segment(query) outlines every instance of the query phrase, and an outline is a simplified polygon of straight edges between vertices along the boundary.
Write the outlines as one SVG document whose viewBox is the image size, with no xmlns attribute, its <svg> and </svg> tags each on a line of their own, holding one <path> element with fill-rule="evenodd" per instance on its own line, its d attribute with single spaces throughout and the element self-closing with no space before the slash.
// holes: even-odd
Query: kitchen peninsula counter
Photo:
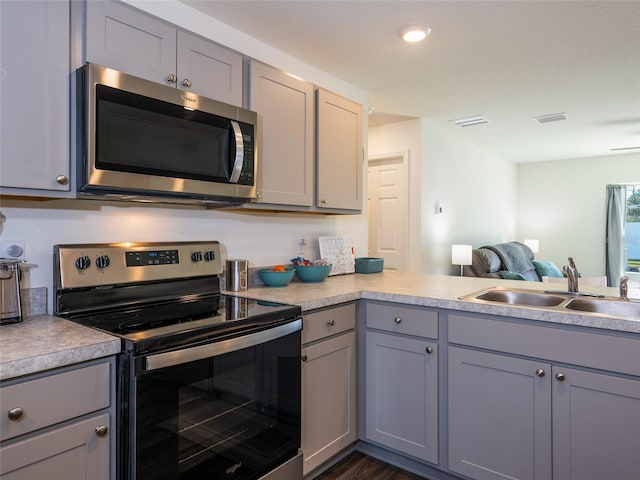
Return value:
<svg viewBox="0 0 640 480">
<path fill-rule="evenodd" d="M 263 286 L 251 288 L 243 292 L 225 292 L 230 294 L 262 300 L 301 305 L 303 312 L 363 299 L 478 313 L 640 334 L 640 319 L 617 319 L 562 310 L 495 304 L 483 304 L 460 300 L 459 297 L 497 286 L 543 290 L 550 287 L 542 283 L 463 277 L 413 274 L 386 271 L 373 274 L 352 274 L 332 276 L 320 283 L 291 282 L 288 287 L 274 288 Z M 0 326 L 0 381 L 116 354 L 120 351 L 120 339 L 54 316 L 39 315 L 26 317 L 23 323 Z M 618 293 L 616 288 L 594 287 L 584 287 L 583 290 L 615 297 Z"/>
<path fill-rule="evenodd" d="M 351 301 L 364 299 L 503 316 L 585 327 L 613 330 L 631 333 L 640 333 L 640 320 L 613 318 L 591 314 L 585 314 L 565 309 L 508 305 L 497 303 L 492 304 L 463 301 L 460 297 L 495 286 L 543 291 L 550 288 L 548 284 L 540 282 L 528 282 L 485 278 L 414 274 L 391 271 L 385 271 L 380 273 L 368 274 L 351 274 L 331 276 L 321 283 L 303 283 L 295 279 L 286 287 L 274 287 L 261 286 L 250 288 L 246 291 L 225 293 L 256 299 L 301 305 L 303 312 Z M 583 286 L 582 291 L 614 297 L 618 295 L 618 288 Z"/>
<path fill-rule="evenodd" d="M 23 376 L 117 354 L 121 349 L 120 339 L 118 338 L 55 316 L 37 315 L 25 317 L 22 323 L 2 325 L 0 329 L 0 381 Z"/>
</svg>

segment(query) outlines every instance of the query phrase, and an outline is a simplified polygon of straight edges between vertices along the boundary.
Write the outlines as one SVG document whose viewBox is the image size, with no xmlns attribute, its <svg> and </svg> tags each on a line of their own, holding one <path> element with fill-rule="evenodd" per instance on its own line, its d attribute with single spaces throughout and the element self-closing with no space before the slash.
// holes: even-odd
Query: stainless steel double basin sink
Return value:
<svg viewBox="0 0 640 480">
<path fill-rule="evenodd" d="M 640 302 L 630 301 L 621 301 L 613 297 L 608 297 L 586 294 L 572 294 L 568 292 L 549 292 L 533 290 L 494 287 L 461 297 L 459 299 L 486 304 L 504 304 L 518 306 L 536 307 L 550 309 L 555 311 L 568 310 L 601 316 L 640 320 Z"/>
</svg>

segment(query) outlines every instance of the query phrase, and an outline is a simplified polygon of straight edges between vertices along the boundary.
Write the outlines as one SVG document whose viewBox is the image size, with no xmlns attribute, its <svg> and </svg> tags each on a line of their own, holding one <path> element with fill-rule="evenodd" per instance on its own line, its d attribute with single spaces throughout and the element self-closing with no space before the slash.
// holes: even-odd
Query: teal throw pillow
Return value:
<svg viewBox="0 0 640 480">
<path fill-rule="evenodd" d="M 526 280 L 526 278 L 521 274 L 516 272 L 506 271 L 498 271 L 497 273 L 502 279 L 519 280 Z"/>
<path fill-rule="evenodd" d="M 562 272 L 553 262 L 549 261 L 539 261 L 533 260 L 533 262 L 536 272 L 541 279 L 544 276 L 561 278 L 564 276 Z"/>
</svg>

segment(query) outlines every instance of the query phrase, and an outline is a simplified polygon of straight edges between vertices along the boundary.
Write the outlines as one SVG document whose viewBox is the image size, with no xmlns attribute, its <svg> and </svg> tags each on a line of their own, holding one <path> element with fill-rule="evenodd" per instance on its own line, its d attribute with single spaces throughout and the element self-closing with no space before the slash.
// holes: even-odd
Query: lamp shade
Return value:
<svg viewBox="0 0 640 480">
<path fill-rule="evenodd" d="M 538 253 L 539 251 L 539 240 L 537 239 L 524 239 L 524 244 L 528 246 L 532 251 L 534 253 Z"/>
<path fill-rule="evenodd" d="M 472 265 L 472 245 L 452 245 L 452 264 L 459 265 Z"/>
</svg>

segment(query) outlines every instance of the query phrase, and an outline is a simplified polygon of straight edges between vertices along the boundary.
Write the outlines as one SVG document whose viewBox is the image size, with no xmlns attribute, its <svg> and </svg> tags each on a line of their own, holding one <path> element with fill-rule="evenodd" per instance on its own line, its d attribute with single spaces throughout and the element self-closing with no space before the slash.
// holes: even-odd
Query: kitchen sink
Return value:
<svg viewBox="0 0 640 480">
<path fill-rule="evenodd" d="M 571 310 L 605 315 L 610 316 L 619 316 L 640 319 L 640 303 L 628 301 L 623 301 L 600 299 L 574 298 L 567 302 L 564 307 Z"/>
<path fill-rule="evenodd" d="M 557 292 L 498 287 L 493 287 L 461 297 L 459 299 L 480 303 L 487 303 L 544 308 L 555 312 L 564 311 L 572 311 L 576 313 L 593 314 L 610 317 L 627 318 L 640 320 L 640 302 L 634 301 L 621 301 L 614 297 L 604 297 L 600 295 L 585 293 L 574 294 L 567 292 Z"/>
<path fill-rule="evenodd" d="M 467 300 L 477 300 L 515 305 L 529 306 L 548 307 L 558 306 L 567 299 L 565 296 L 550 294 L 542 292 L 514 289 L 507 289 L 495 288 L 478 294 L 474 294 L 461 298 Z"/>
</svg>

